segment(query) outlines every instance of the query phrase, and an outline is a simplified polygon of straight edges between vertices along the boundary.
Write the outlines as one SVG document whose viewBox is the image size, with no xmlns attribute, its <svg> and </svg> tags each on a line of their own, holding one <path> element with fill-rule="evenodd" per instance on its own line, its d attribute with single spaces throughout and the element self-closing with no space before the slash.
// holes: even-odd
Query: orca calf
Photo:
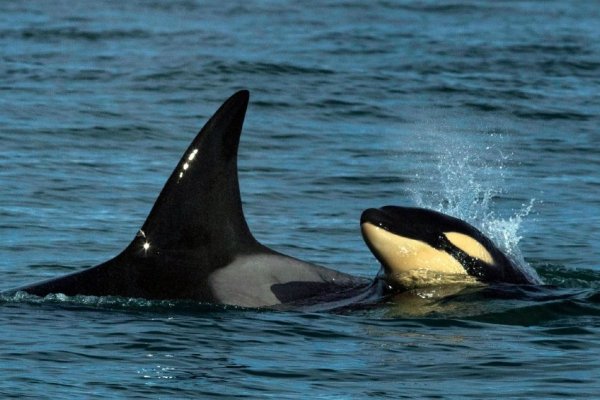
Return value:
<svg viewBox="0 0 600 400">
<path fill-rule="evenodd" d="M 373 208 L 364 211 L 361 216 L 361 229 L 364 240 L 372 252 L 383 266 L 385 279 L 389 284 L 401 288 L 408 288 L 431 284 L 482 282 L 487 283 L 538 284 L 539 280 L 534 273 L 529 273 L 496 247 L 494 243 L 476 228 L 462 220 L 428 209 L 393 206 L 386 206 L 378 209 Z"/>
<path fill-rule="evenodd" d="M 56 293 L 68 295 L 116 296 L 151 299 L 187 299 L 202 302 L 254 307 L 279 305 L 283 303 L 304 302 L 313 297 L 325 294 L 329 297 L 339 292 L 342 298 L 363 297 L 375 289 L 371 281 L 312 264 L 281 254 L 262 245 L 252 236 L 244 217 L 238 181 L 237 156 L 239 142 L 249 98 L 249 91 L 239 91 L 229 98 L 208 121 L 186 151 L 166 183 L 145 222 L 130 244 L 113 259 L 80 272 L 22 287 L 16 290 L 40 296 Z"/>
</svg>

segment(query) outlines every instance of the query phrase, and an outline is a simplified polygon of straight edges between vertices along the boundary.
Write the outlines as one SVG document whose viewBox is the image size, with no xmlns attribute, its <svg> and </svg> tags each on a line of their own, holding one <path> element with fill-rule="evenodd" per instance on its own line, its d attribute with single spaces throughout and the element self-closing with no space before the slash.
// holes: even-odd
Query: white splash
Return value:
<svg viewBox="0 0 600 400">
<path fill-rule="evenodd" d="M 433 164 L 425 164 L 416 174 L 413 187 L 409 189 L 416 206 L 432 209 L 464 220 L 478 228 L 506 253 L 526 269 L 534 278 L 539 280 L 532 268 L 527 265 L 518 247 L 521 237 L 519 232 L 525 219 L 532 211 L 535 202 L 533 198 L 523 203 L 516 209 L 509 209 L 501 214 L 495 211 L 502 200 L 506 200 L 510 191 L 507 186 L 510 170 L 505 167 L 511 160 L 511 155 L 502 152 L 503 136 L 495 133 L 486 134 L 482 133 L 475 136 L 453 132 L 432 131 L 418 135 L 414 143 L 422 149 L 426 148 L 431 155 Z"/>
</svg>

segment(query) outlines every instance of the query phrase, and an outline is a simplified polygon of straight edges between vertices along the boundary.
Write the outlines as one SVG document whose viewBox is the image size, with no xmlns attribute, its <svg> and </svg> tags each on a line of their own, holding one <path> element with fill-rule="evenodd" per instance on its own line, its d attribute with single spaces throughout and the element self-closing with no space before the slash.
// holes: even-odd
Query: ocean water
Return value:
<svg viewBox="0 0 600 400">
<path fill-rule="evenodd" d="M 374 277 L 380 267 L 361 240 L 358 222 L 362 209 L 390 204 L 431 207 L 471 221 L 540 276 L 545 284 L 533 287 L 469 288 L 438 287 L 403 293 L 375 307 L 322 313 L 238 309 L 183 302 L 155 302 L 136 299 L 0 296 L 0 398 L 325 398 L 595 398 L 600 391 L 600 49 L 600 9 L 595 1 L 441 1 L 363 2 L 354 0 L 325 2 L 107 1 L 89 2 L 2 1 L 0 11 L 0 291 L 98 264 L 118 253 L 133 238 L 189 141 L 225 98 L 241 87 L 251 90 L 251 99 L 240 148 L 240 183 L 247 221 L 258 240 L 284 253 L 360 276 Z"/>
</svg>

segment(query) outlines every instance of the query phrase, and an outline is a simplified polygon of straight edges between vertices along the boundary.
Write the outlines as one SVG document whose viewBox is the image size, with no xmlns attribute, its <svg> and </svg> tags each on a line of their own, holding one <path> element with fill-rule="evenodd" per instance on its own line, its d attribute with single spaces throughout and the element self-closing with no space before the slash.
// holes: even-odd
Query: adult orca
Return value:
<svg viewBox="0 0 600 400">
<path fill-rule="evenodd" d="M 397 287 L 407 288 L 433 284 L 478 282 L 486 283 L 535 284 L 541 283 L 538 277 L 503 253 L 492 241 L 476 228 L 464 221 L 429 209 L 393 206 L 385 206 L 378 209 L 374 208 L 365 210 L 361 216 L 361 229 L 364 240 L 372 252 L 383 266 L 385 279 L 391 284 Z"/>
<path fill-rule="evenodd" d="M 145 222 L 130 244 L 117 256 L 101 264 L 79 272 L 23 287 L 16 290 L 39 296 L 57 293 L 68 295 L 116 296 L 153 299 L 187 299 L 202 302 L 254 307 L 267 306 L 297 302 L 302 303 L 323 295 L 330 300 L 365 298 L 375 289 L 372 281 L 305 262 L 279 253 L 259 243 L 251 233 L 244 217 L 238 181 L 237 162 L 238 147 L 250 93 L 244 90 L 236 93 L 225 102 L 203 127 L 184 154 L 162 190 Z"/>
</svg>

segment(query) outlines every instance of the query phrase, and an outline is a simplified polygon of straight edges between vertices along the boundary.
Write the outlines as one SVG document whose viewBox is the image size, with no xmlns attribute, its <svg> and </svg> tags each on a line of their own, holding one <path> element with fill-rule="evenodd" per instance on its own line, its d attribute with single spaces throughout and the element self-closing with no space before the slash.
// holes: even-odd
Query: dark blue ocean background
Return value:
<svg viewBox="0 0 600 400">
<path fill-rule="evenodd" d="M 391 204 L 431 207 L 461 217 L 480 227 L 503 248 L 535 269 L 546 284 L 538 287 L 464 291 L 450 298 L 442 287 L 402 294 L 376 307 L 322 313 L 236 309 L 181 302 L 155 302 L 131 299 L 4 296 L 0 297 L 0 398 L 317 398 L 596 398 L 600 390 L 600 11 L 597 1 L 304 1 L 1 1 L 0 11 L 0 291 L 95 265 L 115 255 L 132 240 L 187 144 L 224 99 L 240 88 L 250 89 L 251 97 L 239 154 L 241 191 L 248 223 L 259 240 L 284 253 L 360 276 L 374 277 L 379 267 L 361 239 L 358 219 L 363 209 Z"/>
</svg>

